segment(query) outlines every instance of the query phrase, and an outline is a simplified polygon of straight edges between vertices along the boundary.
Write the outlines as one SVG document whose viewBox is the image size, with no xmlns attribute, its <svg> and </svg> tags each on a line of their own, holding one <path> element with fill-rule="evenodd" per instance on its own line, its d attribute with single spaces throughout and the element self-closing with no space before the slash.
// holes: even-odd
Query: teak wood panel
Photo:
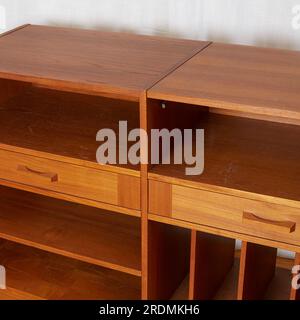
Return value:
<svg viewBox="0 0 300 320">
<path fill-rule="evenodd" d="M 295 119 L 300 119 L 299 97 L 300 76 L 300 53 L 296 51 L 281 50 L 235 45 L 214 43 L 192 58 L 182 66 L 149 90 L 148 97 L 157 99 L 181 102 L 245 112 L 254 114 L 267 115 Z"/>
<path fill-rule="evenodd" d="M 58 300 L 84 300 L 88 299 L 95 300 L 115 300 L 140 299 L 140 278 L 130 275 L 84 263 L 83 262 L 17 244 L 7 241 L 3 241 L 0 245 L 0 264 L 6 266 L 7 282 L 6 284 L 8 289 L 3 291 L 19 297 L 19 299 Z"/>
<path fill-rule="evenodd" d="M 136 35 L 132 34 L 89 30 L 83 30 L 55 27 L 29 25 L 23 28 L 10 33 L 0 38 L 0 77 L 10 79 L 22 80 L 61 89 L 94 94 L 115 96 L 138 101 L 142 91 L 148 88 L 158 81 L 176 65 L 184 61 L 210 43 L 208 42 L 195 41 Z"/>
<path fill-rule="evenodd" d="M 11 98 L 21 93 L 25 88 L 29 86 L 28 84 L 22 82 L 9 80 L 1 79 L 0 80 L 0 103 L 1 105 L 7 102 Z"/>
<path fill-rule="evenodd" d="M 110 212 L 34 194 L 10 188 L 0 187 L 0 238 L 9 240 L 22 244 L 101 266 L 135 275 L 141 277 L 140 230 L 140 219 L 135 217 Z"/>
<path fill-rule="evenodd" d="M 148 299 L 149 293 L 149 245 L 149 235 L 148 231 L 149 227 L 148 220 L 148 167 L 147 163 L 142 162 L 140 167 L 141 171 L 140 179 L 141 195 L 141 245 L 142 267 L 142 291 L 141 298 L 144 300 Z M 147 119 L 147 102 L 146 91 L 143 91 L 140 97 L 140 127 L 148 132 Z M 148 150 L 148 138 L 141 140 L 141 158 L 147 154 Z"/>
<path fill-rule="evenodd" d="M 299 252 L 299 245 L 295 245 L 278 241 L 273 239 L 262 238 L 260 237 L 248 234 L 240 233 L 236 231 L 222 229 L 215 227 L 207 225 L 197 224 L 190 222 L 182 220 L 174 219 L 170 217 L 162 216 L 155 214 L 149 213 L 148 215 L 149 221 L 160 222 L 158 223 L 163 223 L 179 227 L 194 230 L 211 234 L 221 236 L 232 238 L 236 238 L 241 240 L 264 245 L 267 246 L 274 247 L 289 251 L 295 252 Z"/>
<path fill-rule="evenodd" d="M 235 247 L 235 240 L 233 239 L 216 236 L 192 230 L 191 239 L 190 273 L 189 282 L 189 299 L 194 300 L 205 300 L 213 298 L 229 272 L 232 268 L 234 263 Z"/>
<path fill-rule="evenodd" d="M 188 274 L 189 266 L 190 244 L 190 230 L 179 228 L 165 224 L 158 223 L 149 221 L 148 236 L 148 258 L 147 262 L 148 266 L 147 271 L 147 287 L 146 298 L 150 300 L 163 300 L 170 299 L 176 290 Z"/>
<path fill-rule="evenodd" d="M 275 274 L 276 263 L 277 249 L 269 247 L 259 245 L 243 241 L 241 251 L 240 272 L 239 276 L 238 299 L 241 300 L 257 300 L 263 298 L 271 281 Z"/>
<path fill-rule="evenodd" d="M 140 209 L 140 182 L 139 178 L 84 167 L 58 161 L 35 157 L 0 149 L 0 159 L 1 163 L 0 174 L 0 179 L 6 180 L 47 190 L 102 202 L 134 209 Z M 120 190 L 119 185 L 126 186 Z"/>
<path fill-rule="evenodd" d="M 160 187 L 161 182 L 153 181 L 149 181 L 150 187 L 149 212 L 153 214 L 160 214 L 164 216 L 183 221 L 210 226 L 235 232 L 292 244 L 299 245 L 300 235 L 299 231 L 300 217 L 300 213 L 299 209 L 280 205 L 246 199 L 218 193 L 175 185 L 172 185 L 165 194 L 161 193 L 154 198 L 151 190 L 162 187 Z"/>
</svg>

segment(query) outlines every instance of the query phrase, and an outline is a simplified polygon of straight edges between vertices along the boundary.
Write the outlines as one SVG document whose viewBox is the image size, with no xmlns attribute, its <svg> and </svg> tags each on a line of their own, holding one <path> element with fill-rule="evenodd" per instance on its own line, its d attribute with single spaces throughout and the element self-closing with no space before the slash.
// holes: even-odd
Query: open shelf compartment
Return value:
<svg viewBox="0 0 300 320">
<path fill-rule="evenodd" d="M 279 258 L 277 254 L 277 248 L 274 248 L 243 241 L 241 251 L 241 261 L 239 281 L 238 299 L 243 300 L 259 300 L 263 299 L 268 300 L 295 300 L 297 297 L 293 297 L 292 278 L 292 269 L 297 260 Z"/>
<path fill-rule="evenodd" d="M 277 249 L 243 241 L 241 250 L 237 248 L 235 239 L 227 238 L 215 235 L 211 235 L 197 231 L 192 231 L 190 276 L 190 290 L 189 298 L 199 300 L 215 299 L 216 300 L 258 300 L 262 299 L 269 300 L 295 300 L 299 292 L 295 292 L 295 297 L 293 297 L 292 280 L 292 267 L 297 263 L 293 259 L 287 258 L 283 258 L 277 255 Z"/>
<path fill-rule="evenodd" d="M 152 300 L 186 299 L 186 289 L 188 286 L 189 260 L 190 248 L 190 234 L 189 230 L 153 221 L 149 221 L 148 230 L 148 286 L 147 299 Z"/>
<path fill-rule="evenodd" d="M 150 120 L 149 129 L 162 129 L 165 122 L 167 128 L 192 129 L 194 134 L 191 148 L 195 153 L 195 129 L 204 129 L 204 153 L 205 157 L 204 172 L 200 175 L 186 175 L 185 169 L 190 166 L 186 163 L 180 164 L 162 164 L 150 166 L 149 179 L 164 181 L 169 183 L 184 184 L 193 187 L 211 187 L 237 194 L 257 194 L 287 199 L 293 201 L 300 201 L 299 183 L 300 163 L 300 142 L 298 138 L 300 134 L 300 126 L 255 119 L 243 118 L 239 116 L 228 115 L 211 112 L 208 108 L 169 102 L 164 102 L 165 109 L 161 108 L 159 101 L 149 101 L 148 116 Z M 171 159 L 174 159 L 174 151 L 175 147 L 171 148 Z"/>
<path fill-rule="evenodd" d="M 120 214 L 82 205 L 46 197 L 31 193 L 5 187 L 0 187 L 0 237 L 9 240 L 51 252 L 97 265 L 120 271 L 140 277 L 141 273 L 141 249 L 140 218 Z"/>
<path fill-rule="evenodd" d="M 116 271 L 92 265 L 86 263 L 43 251 L 7 241 L 1 239 L 0 244 L 0 264 L 6 268 L 6 289 L 0 291 L 0 299 L 29 300 L 83 300 L 87 299 L 96 300 L 117 300 L 140 299 L 140 278 Z"/>
<path fill-rule="evenodd" d="M 294 290 L 292 286 L 292 266 L 299 264 L 299 254 L 295 253 L 295 259 L 282 257 L 277 254 L 277 248 L 270 247 L 243 241 L 240 249 L 236 239 L 190 229 L 181 228 L 149 220 L 149 241 L 151 239 L 149 261 L 149 299 L 213 300 L 251 300 L 255 299 L 276 300 L 299 300 L 299 290 Z M 183 246 L 189 255 L 184 255 L 182 251 Z"/>
<path fill-rule="evenodd" d="M 0 79 L 1 88 L 0 107 L 0 148 L 14 148 L 14 151 L 30 152 L 36 155 L 44 155 L 61 160 L 67 160 L 73 163 L 99 167 L 96 161 L 96 151 L 100 144 L 96 139 L 97 132 L 101 129 L 113 129 L 119 140 L 119 121 L 127 121 L 128 131 L 139 127 L 139 103 L 113 99 L 96 96 L 52 90 L 21 82 Z M 120 166 L 130 174 L 138 174 L 139 166 L 125 164 Z M 128 149 L 132 143 L 128 142 Z"/>
</svg>

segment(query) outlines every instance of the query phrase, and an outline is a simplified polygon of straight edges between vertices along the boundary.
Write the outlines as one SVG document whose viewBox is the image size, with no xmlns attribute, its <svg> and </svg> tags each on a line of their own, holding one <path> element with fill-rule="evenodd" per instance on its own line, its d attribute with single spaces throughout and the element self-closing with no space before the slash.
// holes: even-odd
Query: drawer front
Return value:
<svg viewBox="0 0 300 320">
<path fill-rule="evenodd" d="M 3 150 L 0 150 L 0 179 L 3 179 L 61 193 L 97 201 L 134 209 L 140 209 L 140 186 L 138 178 L 90 168 L 83 167 L 58 161 L 41 158 Z"/>
<path fill-rule="evenodd" d="M 149 181 L 149 213 L 156 214 L 193 223 L 214 227 L 231 231 L 265 238 L 277 241 L 300 245 L 300 209 L 290 207 L 261 201 L 257 201 L 213 192 L 159 182 L 153 181 Z"/>
</svg>

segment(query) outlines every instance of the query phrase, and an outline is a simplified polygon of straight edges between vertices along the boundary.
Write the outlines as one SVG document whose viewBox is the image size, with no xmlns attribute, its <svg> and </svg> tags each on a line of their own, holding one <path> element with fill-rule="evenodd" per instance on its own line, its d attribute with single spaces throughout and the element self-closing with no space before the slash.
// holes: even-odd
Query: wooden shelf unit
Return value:
<svg viewBox="0 0 300 320">
<path fill-rule="evenodd" d="M 299 298 L 298 290 L 291 289 L 291 266 L 299 264 L 299 199 L 300 172 L 299 161 L 299 118 L 300 56 L 299 52 L 212 43 L 207 47 L 148 90 L 143 127 L 150 133 L 151 129 L 204 129 L 204 171 L 201 175 L 187 176 L 185 170 L 189 165 L 185 163 L 180 165 L 170 164 L 149 165 L 146 169 L 148 180 L 148 219 L 153 223 L 163 223 L 174 227 L 192 230 L 189 287 L 189 297 L 195 299 L 227 298 L 256 299 Z M 276 269 L 276 247 L 296 252 L 296 259 L 290 263 L 289 270 Z M 234 239 L 243 240 L 242 260 L 239 267 L 233 267 Z M 259 267 L 259 252 L 271 258 Z M 260 283 L 256 288 L 247 288 L 256 281 Z M 191 147 L 195 152 L 195 139 Z M 209 272 L 214 272 L 217 276 L 213 278 Z M 173 158 L 176 150 L 172 144 Z M 265 268 L 265 273 L 259 274 Z M 216 270 L 218 265 L 223 266 Z"/>
<path fill-rule="evenodd" d="M 300 180 L 299 121 L 300 53 L 290 51 L 268 49 L 120 33 L 25 25 L 0 36 L 0 240 L 0 263 L 7 268 L 7 290 L 0 292 L 0 299 L 279 299 L 300 300 L 299 290 L 291 289 L 291 267 L 300 263 Z M 128 129 L 141 128 L 150 133 L 150 129 L 205 129 L 205 169 L 202 175 L 188 177 L 185 173 L 186 165 L 164 165 L 98 164 L 96 160 L 97 143 L 96 134 L 100 129 L 107 128 L 118 132 L 118 123 L 123 120 L 128 121 Z M 277 247 L 295 252 L 295 260 L 283 263 L 276 259 Z M 235 253 L 235 239 L 242 240 L 241 254 Z M 148 145 L 141 141 L 141 153 L 148 151 Z"/>
<path fill-rule="evenodd" d="M 96 152 L 100 143 L 96 141 L 96 134 L 100 129 L 107 128 L 117 132 L 119 121 L 128 121 L 128 130 L 140 127 L 140 109 L 146 95 L 146 90 L 192 56 L 206 47 L 210 42 L 191 41 L 105 32 L 25 25 L 0 36 L 0 160 L 1 164 L 0 175 L 2 203 L 1 214 L 0 238 L 10 241 L 1 248 L 1 261 L 8 270 L 8 290 L 2 294 L 1 298 L 89 299 L 108 299 L 141 298 L 143 280 L 148 276 L 142 269 L 142 229 L 148 219 L 143 207 L 140 166 L 120 164 L 112 165 L 101 165 L 96 162 Z M 50 269 L 61 270 L 45 279 L 39 274 L 48 267 L 43 263 L 48 260 Z M 22 271 L 23 265 L 31 255 L 37 268 L 27 268 L 27 273 Z M 61 291 L 60 285 L 68 287 Z M 73 276 L 73 269 L 79 270 Z M 30 277 L 28 281 L 22 277 Z"/>
</svg>

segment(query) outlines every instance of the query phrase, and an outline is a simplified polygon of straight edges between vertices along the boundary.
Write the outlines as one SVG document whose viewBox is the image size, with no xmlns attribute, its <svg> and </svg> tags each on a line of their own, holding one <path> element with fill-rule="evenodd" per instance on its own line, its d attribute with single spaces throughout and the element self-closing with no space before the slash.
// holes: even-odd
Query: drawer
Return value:
<svg viewBox="0 0 300 320">
<path fill-rule="evenodd" d="M 297 245 L 300 245 L 300 209 L 277 204 L 243 198 L 197 189 L 160 182 L 149 181 L 149 213 L 165 216 L 192 223 L 214 227 L 234 232 L 246 234 Z"/>
<path fill-rule="evenodd" d="M 35 187 L 79 197 L 133 209 L 140 209 L 140 178 L 89 168 L 63 162 L 21 154 L 4 150 L 0 150 L 0 179 L 3 179 Z"/>
</svg>

